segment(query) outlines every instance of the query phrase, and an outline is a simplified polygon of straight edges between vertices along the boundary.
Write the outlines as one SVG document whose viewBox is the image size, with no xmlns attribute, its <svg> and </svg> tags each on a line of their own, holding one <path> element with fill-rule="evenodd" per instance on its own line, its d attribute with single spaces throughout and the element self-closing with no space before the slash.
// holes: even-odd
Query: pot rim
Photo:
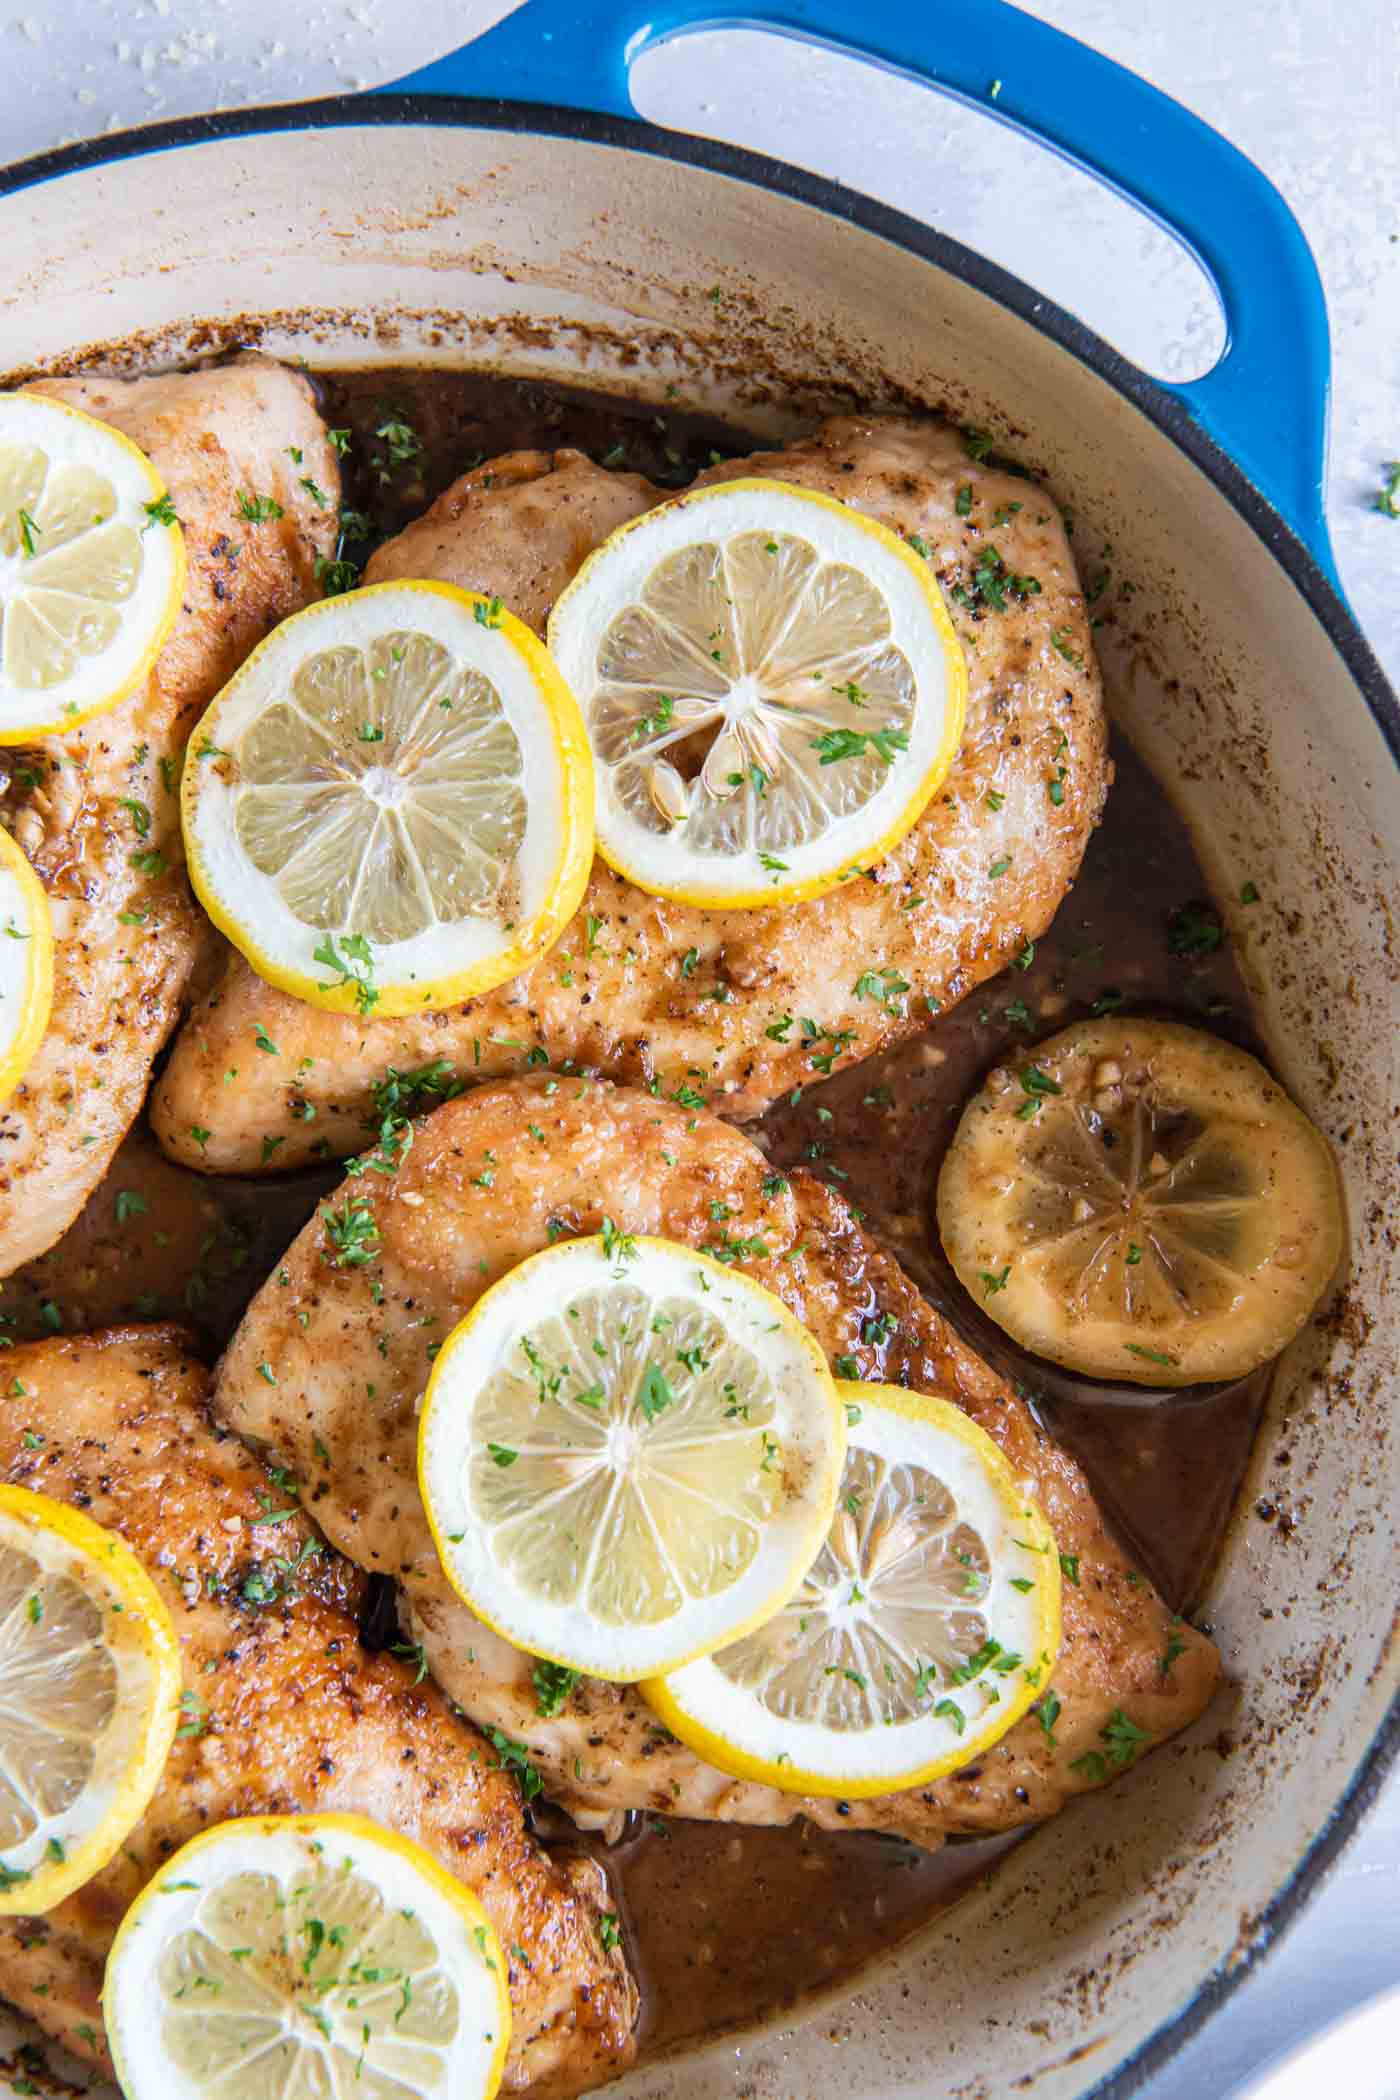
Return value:
<svg viewBox="0 0 1400 2100">
<path fill-rule="evenodd" d="M 901 248 L 967 283 L 1068 352 L 1130 402 L 1200 469 L 1272 554 L 1318 620 L 1359 690 L 1400 773 L 1400 702 L 1352 611 L 1299 536 L 1173 393 L 1061 306 L 962 242 L 838 182 L 756 151 L 635 119 L 507 99 L 407 93 L 391 89 L 177 118 L 59 147 L 0 168 L 0 202 L 38 184 L 122 160 L 229 139 L 287 132 L 412 125 L 543 135 L 668 159 L 783 195 Z M 1241 1958 L 1211 1970 L 1182 2009 L 1166 2018 L 1123 2062 L 1083 2093 L 1082 2100 L 1128 2100 L 1196 2035 L 1247 1979 L 1315 1894 L 1374 1802 L 1400 1753 L 1399 1688 L 1375 1734 L 1323 1825 L 1258 1917 Z"/>
</svg>

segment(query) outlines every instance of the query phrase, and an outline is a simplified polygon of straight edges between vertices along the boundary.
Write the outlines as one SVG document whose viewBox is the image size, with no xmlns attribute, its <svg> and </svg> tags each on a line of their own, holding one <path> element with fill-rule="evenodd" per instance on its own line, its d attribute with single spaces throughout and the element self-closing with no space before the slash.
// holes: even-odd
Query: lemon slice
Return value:
<svg viewBox="0 0 1400 2100">
<path fill-rule="evenodd" d="M 194 886 L 214 921 L 263 977 L 306 1002 L 391 1016 L 456 1004 L 506 981 L 552 944 L 579 904 L 592 858 L 591 763 L 579 710 L 539 641 L 500 604 L 442 583 L 387 583 L 325 600 L 287 619 L 255 650 L 206 713 L 192 741 L 183 777 L 182 818 Z"/>
<path fill-rule="evenodd" d="M 1186 1026 L 1144 1019 L 1083 1022 L 1036 1046 L 1019 1065 L 995 1069 L 965 1110 L 940 1175 L 937 1204 L 942 1243 L 962 1282 L 993 1319 L 1028 1349 L 1090 1376 L 1160 1387 L 1236 1378 L 1274 1357 L 1301 1328 L 1339 1263 L 1343 1233 L 1340 1187 L 1329 1145 L 1257 1060 L 1223 1041 Z"/>
<path fill-rule="evenodd" d="M 218 1825 L 185 1845 L 147 1885 L 126 1914 L 107 1961 L 102 2004 L 110 2048 L 126 2100 L 350 2100 L 489 2100 L 499 2086 L 511 2029 L 506 1962 L 479 1900 L 418 1845 L 353 1814 L 240 1819 Z"/>
<path fill-rule="evenodd" d="M 168 634 L 180 604 L 185 575 L 184 541 L 163 483 L 148 458 L 118 431 L 50 397 L 28 392 L 0 393 L 0 743 L 24 742 L 63 730 L 119 702 L 144 679 Z"/>
<path fill-rule="evenodd" d="M 595 755 L 597 848 L 616 869 L 647 890 L 701 906 L 767 906 L 817 895 L 884 856 L 913 824 L 950 767 L 964 726 L 966 664 L 930 567 L 882 524 L 827 497 L 782 482 L 748 478 L 697 491 L 646 513 L 613 533 L 561 595 L 549 620 L 549 644 L 585 711 Z"/>
<path fill-rule="evenodd" d="M 116 1853 L 154 1793 L 174 1735 L 179 1712 L 180 1676 L 177 1646 L 169 1615 L 147 1573 L 118 1538 L 64 1505 L 29 1490 L 0 1485 L 0 1914 L 47 1912 L 99 1871 Z"/>
<path fill-rule="evenodd" d="M 53 931 L 46 892 L 26 856 L 9 833 L 0 828 L 0 1103 L 7 1099 L 22 1079 L 47 1028 L 53 991 Z"/>
<path fill-rule="evenodd" d="M 739 1641 L 641 1687 L 667 1728 L 706 1761 L 735 1776 L 796 1793 L 858 1798 L 920 1785 L 971 1762 L 1009 1729 L 1048 1686 L 1060 1636 L 1060 1566 L 1048 1525 L 994 1442 L 953 1404 L 898 1388 L 841 1382 L 837 1387 L 849 1417 L 848 1447 L 835 1516 L 803 1583 L 782 1609 Z"/>
<path fill-rule="evenodd" d="M 420 1433 L 418 1478 L 446 1577 L 479 1616 L 521 1648 L 599 1677 L 634 1682 L 739 1636 L 777 1609 L 800 1581 L 831 1518 L 844 1447 L 844 1420 L 822 1352 L 778 1298 L 744 1274 L 679 1244 L 610 1232 L 561 1244 L 528 1259 L 485 1293 L 443 1345 L 427 1391 Z"/>
</svg>

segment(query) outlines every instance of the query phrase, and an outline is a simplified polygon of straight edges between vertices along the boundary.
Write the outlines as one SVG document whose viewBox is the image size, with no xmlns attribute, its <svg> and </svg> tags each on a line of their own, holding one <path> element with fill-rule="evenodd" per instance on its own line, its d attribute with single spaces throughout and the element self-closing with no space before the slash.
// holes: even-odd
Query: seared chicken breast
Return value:
<svg viewBox="0 0 1400 2100">
<path fill-rule="evenodd" d="M 1074 877 L 1108 783 L 1105 714 L 1080 584 L 1059 512 L 1037 485 L 970 458 L 961 433 L 931 420 L 837 418 L 805 443 L 710 468 L 701 483 L 764 474 L 838 498 L 876 517 L 926 552 L 944 588 L 969 662 L 966 734 L 945 784 L 890 858 L 821 898 L 776 910 L 695 909 L 646 894 L 598 861 L 580 911 L 555 948 L 526 974 L 459 1008 L 400 1020 L 367 1020 L 320 1012 L 270 988 L 232 952 L 209 994 L 195 1006 L 153 1097 L 154 1127 L 172 1156 L 207 1170 L 250 1173 L 355 1150 L 363 1141 L 375 1084 L 387 1074 L 435 1063 L 464 1084 L 542 1064 L 597 1071 L 739 1119 L 916 1029 L 1019 954 L 1045 929 Z M 602 537 L 665 494 L 638 476 L 605 473 L 576 453 L 512 455 L 462 478 L 421 520 L 374 554 L 366 579 L 427 575 L 495 593 L 541 632 L 553 601 Z M 988 549 L 1034 590 L 992 604 L 977 578 Z M 255 1054 L 259 1026 L 277 1043 L 276 1056 Z"/>
<path fill-rule="evenodd" d="M 605 1949 L 600 1931 L 607 1890 L 591 1862 L 556 1866 L 526 1833 L 519 1788 L 488 1743 L 455 1715 L 413 1662 L 365 1652 L 355 1629 L 364 1581 L 349 1564 L 326 1552 L 285 1476 L 272 1481 L 239 1441 L 214 1429 L 206 1411 L 208 1376 L 174 1328 L 142 1327 L 16 1347 L 6 1355 L 7 1396 L 0 1417 L 0 1477 L 72 1504 L 122 1536 L 152 1574 L 171 1612 L 183 1652 L 183 1720 L 157 1794 L 114 1862 L 45 1918 L 0 1918 L 0 1993 L 83 2060 L 109 2071 L 99 2000 L 105 1957 L 121 1918 L 140 1889 L 182 1843 L 216 1822 L 243 1815 L 354 1810 L 423 1844 L 480 1896 L 509 1955 L 514 2031 L 504 2090 L 559 2097 L 596 2088 L 630 2061 L 637 1996 L 619 1951 Z"/>
<path fill-rule="evenodd" d="M 305 379 L 268 359 L 253 356 L 219 368 L 133 380 L 97 378 L 43 380 L 38 389 L 110 423 L 144 449 L 164 477 L 185 534 L 189 574 L 177 621 L 148 679 L 116 709 L 37 749 L 0 753 L 0 819 L 32 860 L 48 892 L 57 941 L 53 1008 L 46 1036 L 20 1087 L 0 1111 L 0 1276 L 42 1253 L 59 1238 L 97 1184 L 145 1098 L 154 1060 L 173 1028 L 197 957 L 214 942 L 184 874 L 178 810 L 179 779 L 186 739 L 202 711 L 249 651 L 277 621 L 319 594 L 313 565 L 334 543 L 339 487 L 337 464 Z M 250 519 L 239 498 L 253 508 L 276 513 Z"/>
<path fill-rule="evenodd" d="M 425 1119 L 392 1174 L 352 1176 L 305 1229 L 252 1304 L 218 1372 L 213 1403 L 222 1421 L 294 1471 L 326 1535 L 351 1558 L 398 1581 L 408 1623 L 441 1686 L 477 1720 L 526 1745 L 549 1793 L 584 1821 L 605 1821 L 624 1808 L 779 1824 L 803 1814 L 822 1826 L 890 1831 L 932 1848 L 950 1833 L 1000 1831 L 1045 1817 L 1122 1764 L 1103 1753 L 1119 1710 L 1155 1743 L 1191 1722 L 1209 1702 L 1220 1668 L 1213 1644 L 1177 1618 L 1110 1536 L 1083 1473 L 867 1236 L 840 1195 L 806 1176 L 774 1177 L 761 1151 L 732 1124 L 600 1081 L 542 1077 L 479 1087 Z M 481 1625 L 448 1587 L 432 1544 L 415 1477 L 418 1405 L 437 1345 L 491 1283 L 560 1234 L 597 1233 L 606 1214 L 620 1231 L 659 1235 L 730 1258 L 780 1296 L 833 1357 L 853 1358 L 863 1379 L 900 1383 L 959 1404 L 999 1443 L 1044 1509 L 1066 1561 L 1063 1646 L 1051 1677 L 1059 1711 L 1032 1712 L 972 1766 L 921 1789 L 851 1803 L 806 1799 L 726 1777 L 674 1742 L 633 1687 L 584 1681 L 548 1719 L 540 1714 L 529 1658 Z M 356 1205 L 352 1260 L 327 1223 Z"/>
</svg>

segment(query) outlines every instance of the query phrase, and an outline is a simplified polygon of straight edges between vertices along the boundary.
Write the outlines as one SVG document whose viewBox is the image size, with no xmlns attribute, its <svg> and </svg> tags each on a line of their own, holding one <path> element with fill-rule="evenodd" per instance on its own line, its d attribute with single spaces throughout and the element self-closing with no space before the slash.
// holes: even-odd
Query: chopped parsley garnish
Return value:
<svg viewBox="0 0 1400 2100">
<path fill-rule="evenodd" d="M 348 1200 L 339 1210 L 324 1205 L 320 1212 L 331 1250 L 328 1257 L 332 1265 L 346 1267 L 363 1266 L 374 1260 L 379 1250 L 380 1238 L 373 1210 L 367 1202 L 362 1200 Z"/>
<path fill-rule="evenodd" d="M 708 1241 L 700 1250 L 725 1265 L 731 1265 L 737 1262 L 767 1258 L 769 1250 L 765 1241 L 757 1235 L 733 1239 L 726 1229 L 718 1243 Z"/>
<path fill-rule="evenodd" d="M 184 1719 L 176 1732 L 179 1738 L 197 1738 L 208 1732 L 210 1721 L 207 1704 L 198 1693 L 187 1689 L 180 1694 L 180 1708 Z"/>
<path fill-rule="evenodd" d="M 1382 470 L 1386 480 L 1376 498 L 1375 508 L 1383 515 L 1392 519 L 1400 518 L 1400 467 L 1400 461 L 1386 462 Z"/>
<path fill-rule="evenodd" d="M 562 1710 L 580 1681 L 582 1674 L 578 1669 L 542 1660 L 533 1665 L 532 1678 L 536 1695 L 536 1710 L 540 1718 L 548 1719 L 556 1717 Z"/>
<path fill-rule="evenodd" d="M 322 587 L 324 596 L 328 598 L 344 594 L 356 588 L 359 580 L 359 569 L 356 563 L 340 554 L 343 537 L 337 543 L 337 553 L 333 558 L 317 553 L 313 562 L 313 575 Z"/>
<path fill-rule="evenodd" d="M 1010 1267 L 1009 1262 L 1001 1272 L 979 1271 L 979 1277 L 984 1287 L 984 1296 L 989 1297 L 1005 1290 L 1009 1281 Z"/>
<path fill-rule="evenodd" d="M 473 611 L 475 622 L 489 629 L 495 629 L 501 626 L 503 610 L 503 600 L 498 596 L 493 596 L 487 600 L 478 600 L 474 606 Z"/>
<path fill-rule="evenodd" d="M 374 984 L 375 963 L 370 944 L 361 934 L 342 936 L 338 952 L 334 938 L 328 934 L 313 951 L 313 960 L 336 973 L 336 977 L 322 988 L 331 989 L 339 985 L 353 986 L 357 1010 L 363 1015 L 369 1015 L 378 1003 L 379 993 Z"/>
<path fill-rule="evenodd" d="M 416 459 L 423 450 L 422 443 L 412 426 L 397 411 L 385 410 L 383 420 L 377 425 L 374 434 L 385 441 L 389 465 L 406 464 Z"/>
<path fill-rule="evenodd" d="M 239 491 L 237 495 L 238 507 L 243 518 L 249 522 L 258 523 L 276 520 L 284 515 L 283 507 L 271 495 L 251 494 Z"/>
<path fill-rule="evenodd" d="M 954 584 L 951 594 L 956 602 L 966 610 L 975 614 L 984 610 L 1003 612 L 1007 609 L 1008 595 L 1022 602 L 1042 592 L 1042 585 L 1036 577 L 1009 570 L 998 550 L 989 544 L 983 548 L 973 571 L 971 585 Z"/>
<path fill-rule="evenodd" d="M 610 1217 L 605 1216 L 602 1221 L 601 1235 L 603 1240 L 605 1258 L 610 1262 L 624 1263 L 637 1258 L 638 1251 L 634 1235 L 621 1231 Z"/>
<path fill-rule="evenodd" d="M 487 1727 L 484 1732 L 497 1754 L 501 1768 L 514 1771 L 518 1776 L 522 1791 L 528 1801 L 542 1792 L 543 1781 L 530 1756 L 529 1746 L 523 1742 L 508 1738 L 499 1728 Z"/>
<path fill-rule="evenodd" d="M 1224 927 L 1214 906 L 1208 902 L 1193 900 L 1181 906 L 1169 916 L 1167 932 L 1167 945 L 1170 955 L 1186 958 L 1196 958 L 1215 953 L 1224 941 Z"/>
<path fill-rule="evenodd" d="M 178 521 L 172 497 L 167 493 L 144 505 L 146 516 L 150 524 L 174 525 Z"/>
<path fill-rule="evenodd" d="M 902 730 L 858 731 L 843 728 L 830 730 L 811 742 L 811 748 L 818 752 L 822 766 L 862 756 L 869 746 L 887 766 L 893 763 L 895 752 L 908 749 L 909 735 Z"/>
<path fill-rule="evenodd" d="M 905 1011 L 904 999 L 912 987 L 893 967 L 882 966 L 863 971 L 853 986 L 854 997 L 861 1000 L 870 999 L 882 1005 L 892 1013 L 902 1016 Z"/>
<path fill-rule="evenodd" d="M 1078 1555 L 1060 1552 L 1058 1558 L 1063 1577 L 1075 1587 L 1080 1586 L 1080 1559 Z"/>
<path fill-rule="evenodd" d="M 674 1394 L 668 1381 L 658 1365 L 649 1362 L 638 1389 L 638 1403 L 645 1419 L 652 1423 L 674 1400 Z"/>
<path fill-rule="evenodd" d="M 631 732 L 633 742 L 659 735 L 671 726 L 674 713 L 674 701 L 670 695 L 659 695 L 654 708 L 640 719 Z"/>
<path fill-rule="evenodd" d="M 1107 1755 L 1110 1765 L 1121 1767 L 1131 1763 L 1141 1754 L 1142 1748 L 1152 1740 L 1151 1732 L 1140 1728 L 1129 1719 L 1121 1708 L 1115 1708 L 1100 1735 L 1107 1746 Z"/>
<path fill-rule="evenodd" d="M 1062 1095 L 1062 1087 L 1038 1066 L 1032 1064 L 1021 1069 L 1019 1079 L 1022 1090 L 1027 1098 L 1016 1112 L 1020 1120 L 1028 1120 L 1038 1113 L 1045 1097 Z"/>
</svg>

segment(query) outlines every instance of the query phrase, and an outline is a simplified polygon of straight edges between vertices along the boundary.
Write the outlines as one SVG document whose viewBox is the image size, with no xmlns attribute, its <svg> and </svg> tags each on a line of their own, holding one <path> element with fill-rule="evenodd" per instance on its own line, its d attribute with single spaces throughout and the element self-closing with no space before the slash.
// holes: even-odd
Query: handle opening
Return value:
<svg viewBox="0 0 1400 2100">
<path fill-rule="evenodd" d="M 1051 147 L 998 121 L 994 112 L 948 94 L 931 101 L 922 83 L 890 73 L 873 80 L 868 66 L 849 54 L 743 28 L 699 32 L 644 49 L 631 69 L 631 93 L 640 115 L 659 126 L 714 137 L 798 163 L 882 200 L 962 242 L 1055 299 L 1146 372 L 1177 385 L 1200 378 L 1216 366 L 1226 346 L 1225 317 L 1213 282 L 1184 242 L 1122 194 L 1079 169 Z M 873 122 L 854 123 L 851 112 L 863 107 Z"/>
</svg>

